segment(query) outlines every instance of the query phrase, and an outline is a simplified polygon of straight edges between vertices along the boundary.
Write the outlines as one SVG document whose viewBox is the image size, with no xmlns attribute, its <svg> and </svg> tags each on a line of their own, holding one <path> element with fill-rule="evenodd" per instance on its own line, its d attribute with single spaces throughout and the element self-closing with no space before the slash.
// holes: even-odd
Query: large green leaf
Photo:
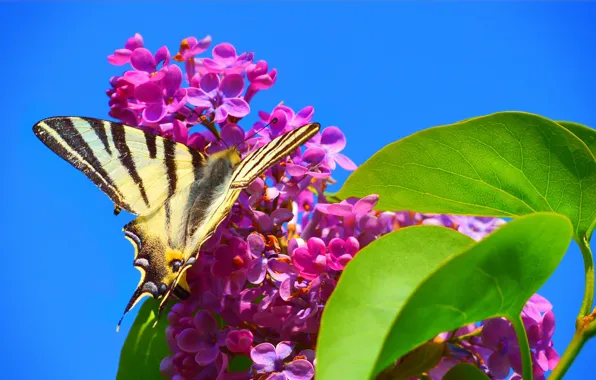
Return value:
<svg viewBox="0 0 596 380">
<path fill-rule="evenodd" d="M 453 230 L 436 226 L 417 226 L 401 229 L 380 238 L 366 247 L 349 263 L 324 310 L 317 348 L 316 379 L 368 379 L 399 358 L 440 333 L 495 316 L 504 316 L 509 319 L 518 318 L 525 303 L 551 275 L 564 255 L 572 235 L 572 226 L 567 218 L 555 213 L 535 213 L 513 220 L 478 243 Z"/>
<path fill-rule="evenodd" d="M 517 216 L 539 211 L 555 211 L 571 218 L 577 237 L 591 233 L 593 219 L 596 213 L 596 162 L 584 143 L 570 131 L 554 122 L 536 115 L 517 112 L 504 112 L 467 120 L 447 126 L 431 128 L 414 134 L 383 148 L 351 174 L 337 196 L 343 199 L 353 196 L 362 197 L 371 194 L 380 194 L 378 209 L 509 217 Z"/>
<path fill-rule="evenodd" d="M 392 367 L 391 366 L 386 369 L 377 376 L 375 380 L 406 380 L 417 377 L 427 372 L 437 366 L 445 353 L 447 345 L 445 341 L 441 342 L 429 341 L 418 347 L 400 359 L 399 364 Z"/>
<path fill-rule="evenodd" d="M 583 141 L 588 147 L 594 156 L 596 156 L 596 130 L 578 123 L 566 121 L 557 121 L 558 124 L 564 127 L 570 131 Z"/>
<path fill-rule="evenodd" d="M 163 380 L 160 374 L 160 363 L 163 358 L 171 354 L 166 342 L 165 333 L 165 329 L 168 323 L 165 317 L 169 311 L 169 307 L 165 310 L 163 315 L 154 329 L 153 326 L 157 313 L 158 303 L 152 298 L 148 298 L 141 307 L 122 348 L 117 376 L 117 380 L 132 380 L 136 379 L 143 380 Z"/>
</svg>

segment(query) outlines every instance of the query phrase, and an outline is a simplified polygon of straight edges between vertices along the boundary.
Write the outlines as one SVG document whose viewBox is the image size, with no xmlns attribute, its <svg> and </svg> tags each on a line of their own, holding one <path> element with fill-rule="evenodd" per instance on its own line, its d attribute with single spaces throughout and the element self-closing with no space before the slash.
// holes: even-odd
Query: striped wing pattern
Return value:
<svg viewBox="0 0 596 380">
<path fill-rule="evenodd" d="M 283 158 L 287 156 L 315 135 L 320 129 L 320 123 L 310 123 L 279 136 L 264 146 L 250 153 L 234 169 L 229 182 L 222 191 L 213 197 L 203 222 L 198 226 L 191 235 L 186 237 L 187 241 L 183 256 L 187 259 L 173 283 L 168 289 L 160 303 L 158 315 L 160 315 L 177 283 L 182 280 L 185 272 L 196 260 L 200 247 L 217 228 L 227 215 L 236 201 L 241 191 L 249 185 L 260 175 Z"/>
<path fill-rule="evenodd" d="M 117 206 L 137 215 L 148 215 L 163 205 L 167 199 L 196 180 L 201 175 L 205 160 L 202 154 L 183 145 L 147 132 L 115 122 L 90 118 L 74 117 L 53 117 L 38 122 L 34 127 L 34 132 L 41 141 L 57 154 L 88 176 Z"/>
<path fill-rule="evenodd" d="M 319 131 L 320 125 L 316 123 L 307 124 L 278 137 L 250 154 L 238 163 L 238 153 L 234 148 L 206 159 L 202 154 L 183 145 L 123 124 L 98 119 L 78 117 L 53 117 L 41 121 L 34 126 L 34 132 L 45 145 L 86 175 L 120 207 L 140 216 L 123 227 L 125 235 L 135 246 L 134 266 L 141 270 L 141 279 L 138 286 L 125 309 L 124 315 L 144 296 L 162 297 L 159 310 L 160 315 L 172 293 L 184 289 L 185 280 L 184 273 L 196 260 L 200 247 L 214 232 L 230 211 L 241 191 L 265 171 L 307 141 Z"/>
<path fill-rule="evenodd" d="M 288 155 L 315 135 L 320 129 L 320 124 L 316 123 L 310 123 L 288 132 L 276 138 L 264 146 L 252 152 L 244 158 L 236 168 L 233 178 L 232 187 L 239 187 L 244 188 L 251 184 L 255 179 L 270 167 L 284 157 Z"/>
</svg>

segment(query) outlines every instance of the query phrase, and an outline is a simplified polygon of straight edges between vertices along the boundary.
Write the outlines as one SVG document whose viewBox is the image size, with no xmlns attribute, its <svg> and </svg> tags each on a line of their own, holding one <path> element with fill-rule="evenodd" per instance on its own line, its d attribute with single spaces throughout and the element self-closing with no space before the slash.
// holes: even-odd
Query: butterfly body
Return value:
<svg viewBox="0 0 596 380">
<path fill-rule="evenodd" d="M 242 160 L 238 151 L 232 148 L 208 156 L 183 145 L 142 130 L 117 123 L 98 119 L 74 117 L 55 117 L 41 120 L 33 128 L 38 138 L 52 150 L 89 177 L 115 203 L 114 214 L 123 209 L 139 216 L 122 228 L 126 237 L 134 246 L 135 252 L 133 265 L 141 271 L 141 279 L 125 310 L 124 315 L 146 294 L 161 299 L 160 313 L 172 293 L 183 297 L 188 291 L 183 274 L 196 260 L 200 247 L 213 233 L 226 217 L 241 191 L 267 169 L 312 137 L 321 128 L 316 122 L 290 131 L 249 154 Z"/>
</svg>

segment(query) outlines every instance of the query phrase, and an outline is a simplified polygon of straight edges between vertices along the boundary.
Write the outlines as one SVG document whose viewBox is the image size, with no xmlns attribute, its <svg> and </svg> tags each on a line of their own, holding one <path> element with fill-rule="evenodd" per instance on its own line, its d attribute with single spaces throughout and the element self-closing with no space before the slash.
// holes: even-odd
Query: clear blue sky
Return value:
<svg viewBox="0 0 596 380">
<path fill-rule="evenodd" d="M 382 146 L 421 129 L 502 110 L 522 110 L 596 126 L 596 3 L 449 3 L 380 2 L 369 4 L 352 2 L 258 3 L 183 2 L 120 5 L 113 2 L 109 6 L 0 3 L 0 20 L 4 149 L 0 149 L 2 158 L 3 242 L 0 250 L 4 279 L 0 318 L 0 372 L 5 379 L 111 379 L 116 374 L 119 352 L 135 314 L 125 319 L 121 333 L 115 333 L 116 322 L 138 281 L 139 274 L 132 266 L 133 249 L 120 230 L 130 215 L 112 216 L 112 203 L 87 179 L 49 151 L 34 136 L 30 128 L 37 120 L 54 115 L 81 115 L 107 118 L 107 98 L 104 93 L 110 76 L 121 73 L 121 69 L 109 65 L 105 57 L 137 31 L 144 36 L 147 47 L 154 51 L 165 43 L 174 53 L 182 37 L 211 35 L 217 42 L 232 42 L 240 52 L 251 50 L 280 70 L 277 85 L 257 95 L 251 107 L 268 111 L 281 100 L 296 109 L 313 104 L 317 122 L 342 128 L 349 142 L 345 152 L 359 165 Z M 583 290 L 583 267 L 578 249 L 574 245 L 541 293 L 553 302 L 557 318 L 556 347 L 563 351 L 571 337 Z M 572 380 L 593 369 L 596 340 L 587 345 L 568 375 Z M 344 181 L 348 174 L 338 169 L 337 180 Z"/>
</svg>

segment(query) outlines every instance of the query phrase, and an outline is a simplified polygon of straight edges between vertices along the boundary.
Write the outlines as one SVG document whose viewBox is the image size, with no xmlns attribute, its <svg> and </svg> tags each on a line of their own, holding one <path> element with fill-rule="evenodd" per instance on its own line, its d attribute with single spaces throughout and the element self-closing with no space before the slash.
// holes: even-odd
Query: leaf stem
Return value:
<svg viewBox="0 0 596 380">
<path fill-rule="evenodd" d="M 533 380 L 533 373 L 531 353 L 528 339 L 526 331 L 520 313 L 515 317 L 510 319 L 511 324 L 515 331 L 520 351 L 522 363 L 522 378 L 525 380 Z"/>
<path fill-rule="evenodd" d="M 583 257 L 585 274 L 585 288 L 583 302 L 578 316 L 576 320 L 576 330 L 580 330 L 580 326 L 584 321 L 584 317 L 588 315 L 592 306 L 594 298 L 594 264 L 593 257 L 589 243 L 585 235 L 580 239 L 576 240 L 580 248 Z"/>
</svg>

